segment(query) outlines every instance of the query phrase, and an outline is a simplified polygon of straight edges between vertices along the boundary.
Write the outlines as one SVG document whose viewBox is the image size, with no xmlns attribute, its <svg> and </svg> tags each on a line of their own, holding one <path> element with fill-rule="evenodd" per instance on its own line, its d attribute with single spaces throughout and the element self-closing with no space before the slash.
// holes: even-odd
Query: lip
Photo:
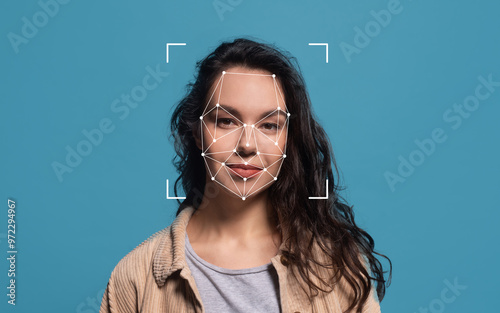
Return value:
<svg viewBox="0 0 500 313">
<path fill-rule="evenodd" d="M 238 176 L 244 178 L 250 178 L 256 175 L 262 171 L 263 169 L 260 167 L 253 165 L 247 164 L 249 165 L 247 165 L 239 163 L 237 164 L 228 164 L 228 166 L 227 166 L 231 171 L 232 172 Z"/>
<path fill-rule="evenodd" d="M 232 164 L 227 164 L 228 167 L 233 168 L 240 168 L 246 170 L 262 170 L 263 168 L 252 164 L 248 164 L 246 165 L 242 163 L 230 163 Z"/>
</svg>

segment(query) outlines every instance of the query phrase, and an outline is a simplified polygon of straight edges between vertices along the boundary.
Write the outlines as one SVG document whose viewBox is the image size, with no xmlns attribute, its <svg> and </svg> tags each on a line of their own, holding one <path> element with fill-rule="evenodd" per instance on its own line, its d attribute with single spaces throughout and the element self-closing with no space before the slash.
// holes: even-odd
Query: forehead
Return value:
<svg viewBox="0 0 500 313">
<path fill-rule="evenodd" d="M 221 73 L 213 84 L 210 93 L 210 100 L 207 104 L 208 108 L 212 108 L 218 103 L 222 106 L 226 105 L 235 108 L 243 113 L 257 113 L 280 107 L 283 111 L 286 108 L 280 83 L 278 77 L 273 77 L 271 73 L 267 71 L 258 69 L 251 69 L 240 67 L 231 67 L 225 70 L 225 74 Z"/>
</svg>

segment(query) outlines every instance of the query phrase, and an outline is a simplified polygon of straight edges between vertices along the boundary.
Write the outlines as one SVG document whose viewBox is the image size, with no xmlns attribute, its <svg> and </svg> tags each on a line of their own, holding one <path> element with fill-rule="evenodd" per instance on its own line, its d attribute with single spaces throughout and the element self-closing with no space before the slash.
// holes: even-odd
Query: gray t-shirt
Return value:
<svg viewBox="0 0 500 313">
<path fill-rule="evenodd" d="M 246 313 L 250 312 L 275 313 L 281 312 L 279 294 L 279 284 L 277 272 L 271 262 L 261 266 L 244 269 L 228 269 L 219 267 L 209 263 L 197 255 L 193 249 L 186 233 L 186 260 L 194 278 L 201 297 L 204 308 L 206 313 Z"/>
</svg>

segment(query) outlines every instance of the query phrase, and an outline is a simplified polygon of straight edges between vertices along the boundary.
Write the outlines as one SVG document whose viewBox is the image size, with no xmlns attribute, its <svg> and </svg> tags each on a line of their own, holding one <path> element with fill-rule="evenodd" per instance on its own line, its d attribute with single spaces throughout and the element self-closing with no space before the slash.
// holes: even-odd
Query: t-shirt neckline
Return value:
<svg viewBox="0 0 500 313">
<path fill-rule="evenodd" d="M 259 266 L 255 267 L 240 269 L 229 269 L 220 267 L 210 263 L 198 256 L 190 244 L 188 236 L 186 231 L 185 240 L 185 244 L 187 252 L 197 261 L 206 267 L 212 270 L 223 274 L 232 275 L 240 275 L 256 273 L 268 270 L 272 266 L 272 262 Z"/>
</svg>

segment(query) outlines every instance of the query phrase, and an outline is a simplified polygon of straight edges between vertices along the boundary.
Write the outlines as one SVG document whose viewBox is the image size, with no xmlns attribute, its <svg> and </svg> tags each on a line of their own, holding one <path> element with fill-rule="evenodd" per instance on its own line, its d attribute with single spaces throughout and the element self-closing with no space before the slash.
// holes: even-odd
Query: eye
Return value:
<svg viewBox="0 0 500 313">
<path fill-rule="evenodd" d="M 279 125 L 278 124 L 270 123 L 265 123 L 261 125 L 263 126 L 262 127 L 266 130 L 274 130 L 279 129 Z"/>
<path fill-rule="evenodd" d="M 217 125 L 221 127 L 226 128 L 230 126 L 231 126 L 232 121 L 233 123 L 232 119 L 226 118 L 220 118 L 218 119 L 217 120 Z"/>
</svg>

